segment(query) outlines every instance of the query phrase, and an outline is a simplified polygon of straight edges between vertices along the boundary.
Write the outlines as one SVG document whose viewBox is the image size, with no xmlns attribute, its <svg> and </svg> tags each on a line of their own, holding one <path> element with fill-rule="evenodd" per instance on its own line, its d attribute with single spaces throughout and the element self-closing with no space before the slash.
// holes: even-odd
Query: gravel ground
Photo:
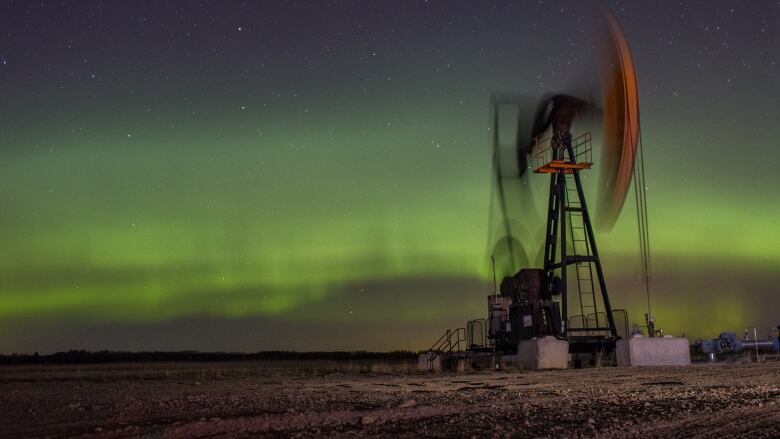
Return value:
<svg viewBox="0 0 780 439">
<path fill-rule="evenodd" d="M 212 365 L 95 366 L 86 368 L 54 366 L 0 368 L 0 436 L 5 437 L 240 437 L 297 436 L 446 437 L 703 437 L 780 437 L 780 361 L 755 364 L 708 365 L 658 368 L 606 368 L 583 370 L 524 372 L 480 372 L 464 374 L 313 374 L 309 371 L 275 370 L 243 363 Z"/>
</svg>

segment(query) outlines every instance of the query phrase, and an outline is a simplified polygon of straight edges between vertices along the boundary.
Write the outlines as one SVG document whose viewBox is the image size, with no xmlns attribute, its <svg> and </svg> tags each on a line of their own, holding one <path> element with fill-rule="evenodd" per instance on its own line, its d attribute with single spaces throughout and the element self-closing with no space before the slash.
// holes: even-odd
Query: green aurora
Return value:
<svg viewBox="0 0 780 439">
<path fill-rule="evenodd" d="M 438 331 L 484 315 L 485 297 L 492 289 L 486 246 L 490 197 L 490 158 L 487 103 L 490 91 L 539 88 L 537 74 L 548 78 L 547 89 L 566 83 L 555 62 L 526 63 L 569 43 L 566 38 L 543 47 L 535 40 L 506 51 L 507 40 L 525 42 L 530 31 L 513 29 L 486 11 L 483 20 L 496 20 L 495 29 L 478 27 L 475 39 L 437 37 L 447 25 L 408 30 L 395 39 L 374 18 L 373 49 L 358 31 L 334 43 L 335 58 L 323 58 L 321 42 L 309 44 L 305 34 L 292 40 L 287 56 L 263 42 L 263 27 L 230 8 L 206 32 L 220 52 L 237 51 L 217 59 L 176 36 L 168 49 L 155 46 L 156 34 L 148 30 L 134 47 L 135 14 L 106 19 L 121 30 L 115 40 L 94 43 L 95 33 L 79 33 L 65 25 L 25 42 L 51 55 L 32 54 L 22 42 L 2 48 L 3 111 L 0 174 L 0 351 L 41 351 L 108 348 L 260 350 L 284 346 L 288 349 L 422 349 L 435 339 Z M 653 268 L 653 311 L 665 330 L 698 338 L 755 325 L 761 330 L 778 323 L 777 279 L 780 263 L 778 183 L 780 112 L 770 96 L 777 93 L 778 7 L 766 5 L 773 25 L 757 44 L 737 20 L 719 22 L 731 31 L 728 50 L 716 46 L 699 59 L 690 55 L 714 38 L 702 27 L 721 14 L 707 10 L 693 23 L 669 23 L 678 45 L 668 49 L 663 30 L 642 27 L 646 7 L 628 8 L 619 16 L 633 45 L 640 80 Z M 631 196 L 614 231 L 598 235 L 613 303 L 640 323 L 647 307 L 639 274 L 639 249 Z M 245 328 L 248 321 L 288 328 L 305 322 L 305 332 L 244 337 L 217 345 L 182 333 L 166 340 L 163 330 L 192 319 Z M 111 331 L 114 326 L 148 329 L 135 339 L 130 329 L 113 339 L 52 335 Z M 555 14 L 538 10 L 517 11 L 518 19 L 552 25 Z M 70 38 L 83 52 L 63 55 L 55 49 Z M 337 339 L 309 331 L 337 326 L 345 335 Z M 29 33 L 8 17 L 14 35 Z M 561 18 L 574 23 L 581 11 L 575 9 Z M 400 18 L 408 26 L 421 25 L 407 13 Z M 168 50 L 176 53 L 171 62 L 159 64 Z M 121 49 L 129 49 L 126 59 L 111 58 Z M 705 72 L 695 68 L 704 59 L 711 64 Z M 157 21 L 174 20 L 159 10 Z M 448 14 L 470 16 L 471 12 L 454 10 Z M 6 6 L 19 15 L 24 6 Z M 756 87 L 768 83 L 775 93 Z M 237 34 L 232 22 L 246 27 Z"/>
</svg>

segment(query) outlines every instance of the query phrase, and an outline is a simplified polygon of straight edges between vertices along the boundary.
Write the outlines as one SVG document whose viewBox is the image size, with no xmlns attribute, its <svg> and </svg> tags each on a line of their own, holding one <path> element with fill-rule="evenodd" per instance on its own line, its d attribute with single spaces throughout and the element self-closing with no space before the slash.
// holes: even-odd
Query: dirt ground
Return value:
<svg viewBox="0 0 780 439">
<path fill-rule="evenodd" d="M 464 374 L 400 374 L 326 373 L 288 367 L 246 364 L 167 364 L 143 365 L 0 367 L 0 437 L 276 437 L 280 436 L 463 437 L 780 437 L 780 361 L 755 364 L 709 365 L 660 368 L 605 368 L 582 370 L 527 372 L 483 372 Z"/>
</svg>

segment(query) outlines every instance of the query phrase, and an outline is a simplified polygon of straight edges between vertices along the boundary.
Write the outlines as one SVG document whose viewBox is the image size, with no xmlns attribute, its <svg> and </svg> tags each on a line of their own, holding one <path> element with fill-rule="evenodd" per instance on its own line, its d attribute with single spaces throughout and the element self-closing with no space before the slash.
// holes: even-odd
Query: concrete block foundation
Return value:
<svg viewBox="0 0 780 439">
<path fill-rule="evenodd" d="M 517 362 L 520 368 L 533 370 L 540 369 L 564 369 L 568 368 L 569 356 L 569 349 L 568 342 L 557 339 L 551 336 L 547 336 L 542 338 L 522 341 L 519 343 L 517 353 Z"/>
<path fill-rule="evenodd" d="M 627 340 L 623 339 L 617 341 L 616 346 L 616 356 L 618 367 L 633 366 L 682 366 L 691 364 L 689 342 L 688 338 L 658 337 L 651 338 L 639 336 L 635 336 Z"/>
<path fill-rule="evenodd" d="M 439 372 L 443 371 L 442 354 L 438 353 L 423 353 L 418 356 L 417 370 L 423 372 L 428 371 Z"/>
</svg>

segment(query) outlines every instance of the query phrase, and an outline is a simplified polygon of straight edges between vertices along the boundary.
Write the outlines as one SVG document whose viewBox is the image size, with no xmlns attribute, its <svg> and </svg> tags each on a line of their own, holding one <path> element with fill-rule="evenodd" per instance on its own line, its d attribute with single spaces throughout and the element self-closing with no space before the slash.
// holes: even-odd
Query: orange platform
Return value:
<svg viewBox="0 0 780 439">
<path fill-rule="evenodd" d="M 538 167 L 533 171 L 536 173 L 561 173 L 570 174 L 575 170 L 590 169 L 592 166 L 592 162 L 585 162 L 573 163 L 564 161 L 554 160 Z"/>
</svg>

